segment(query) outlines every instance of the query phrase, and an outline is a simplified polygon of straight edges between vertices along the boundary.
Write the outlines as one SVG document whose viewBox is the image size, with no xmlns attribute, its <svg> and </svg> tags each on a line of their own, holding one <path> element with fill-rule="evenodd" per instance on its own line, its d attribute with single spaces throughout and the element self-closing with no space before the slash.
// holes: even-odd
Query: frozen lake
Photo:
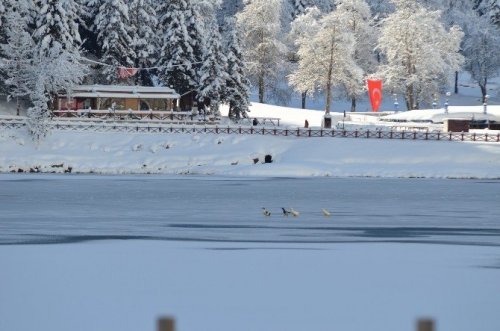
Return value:
<svg viewBox="0 0 500 331">
<path fill-rule="evenodd" d="M 110 176 L 0 175 L 0 201 L 1 207 L 0 244 L 25 243 L 65 243 L 104 239 L 156 239 L 229 242 L 325 243 L 382 241 L 394 242 L 470 243 L 480 245 L 500 245 L 500 181 L 461 180 L 325 178 L 283 179 L 239 179 L 204 177 L 116 176 Z M 281 207 L 296 209 L 302 214 L 296 218 L 282 216 Z M 320 211 L 324 207 L 334 214 L 326 219 Z M 273 212 L 268 219 L 262 215 L 262 206 Z"/>
<path fill-rule="evenodd" d="M 178 331 L 333 330 L 378 330 L 393 331 L 414 330 L 414 319 L 423 316 L 436 317 L 439 331 L 500 330 L 500 181 L 348 178 L 262 179 L 207 177 L 0 175 L 0 330 L 98 331 L 103 330 L 154 330 L 155 319 L 162 314 L 173 314 L 178 320 Z M 297 218 L 281 216 L 281 207 L 292 207 L 302 213 Z M 322 208 L 330 209 L 332 216 L 327 218 L 320 213 Z M 262 216 L 261 207 L 269 208 L 272 217 Z"/>
</svg>

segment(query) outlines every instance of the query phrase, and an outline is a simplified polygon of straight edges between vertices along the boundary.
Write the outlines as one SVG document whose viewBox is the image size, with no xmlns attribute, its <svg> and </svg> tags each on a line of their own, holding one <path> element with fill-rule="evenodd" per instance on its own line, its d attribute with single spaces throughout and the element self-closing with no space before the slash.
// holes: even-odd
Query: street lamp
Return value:
<svg viewBox="0 0 500 331">
<path fill-rule="evenodd" d="M 483 114 L 485 114 L 486 116 L 487 112 L 487 103 L 489 96 L 490 95 L 485 95 L 484 97 L 483 110 Z"/>
<path fill-rule="evenodd" d="M 393 94 L 394 100 L 394 111 L 397 112 L 398 112 L 398 108 L 399 106 L 397 98 L 397 94 Z"/>
<path fill-rule="evenodd" d="M 448 114 L 449 98 L 451 94 L 450 92 L 446 92 L 446 100 L 444 104 L 445 112 L 445 114 Z"/>
</svg>

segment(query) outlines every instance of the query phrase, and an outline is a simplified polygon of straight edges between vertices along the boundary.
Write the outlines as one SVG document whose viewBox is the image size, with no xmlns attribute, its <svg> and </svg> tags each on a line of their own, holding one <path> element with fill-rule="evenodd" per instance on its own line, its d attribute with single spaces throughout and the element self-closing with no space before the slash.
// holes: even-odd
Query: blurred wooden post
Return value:
<svg viewBox="0 0 500 331">
<path fill-rule="evenodd" d="M 434 324 L 434 320 L 430 319 L 419 319 L 417 322 L 417 331 L 435 331 Z"/>
<path fill-rule="evenodd" d="M 158 328 L 157 331 L 175 331 L 175 321 L 173 318 L 167 317 L 162 317 L 158 319 L 158 323 L 157 324 Z"/>
</svg>

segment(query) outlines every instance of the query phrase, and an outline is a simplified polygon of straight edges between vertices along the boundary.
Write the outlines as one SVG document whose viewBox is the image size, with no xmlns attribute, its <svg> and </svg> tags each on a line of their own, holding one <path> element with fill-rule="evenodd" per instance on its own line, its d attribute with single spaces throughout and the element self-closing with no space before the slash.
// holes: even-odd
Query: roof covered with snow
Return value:
<svg viewBox="0 0 500 331">
<path fill-rule="evenodd" d="M 74 87 L 71 93 L 71 97 L 93 98 L 91 97 L 124 98 L 142 98 L 172 99 L 177 99 L 181 97 L 176 91 L 171 88 L 165 87 L 128 86 L 118 85 L 80 85 Z"/>
</svg>

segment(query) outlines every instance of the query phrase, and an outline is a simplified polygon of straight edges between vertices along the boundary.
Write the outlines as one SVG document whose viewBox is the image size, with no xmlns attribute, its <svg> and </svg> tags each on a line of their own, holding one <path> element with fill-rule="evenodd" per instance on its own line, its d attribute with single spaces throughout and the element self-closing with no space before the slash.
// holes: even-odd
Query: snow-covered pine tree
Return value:
<svg viewBox="0 0 500 331">
<path fill-rule="evenodd" d="M 161 47 L 159 60 L 158 64 L 159 68 L 159 78 L 165 86 L 171 86 L 182 95 L 195 91 L 198 85 L 197 67 L 201 55 L 195 50 L 198 45 L 199 40 L 194 40 L 191 33 L 188 29 L 194 22 L 192 6 L 190 0 L 172 0 L 167 2 L 161 2 L 157 9 L 159 24 L 159 28 L 161 32 Z"/>
<path fill-rule="evenodd" d="M 2 1 L 1 3 L 0 1 L 0 26 L 2 25 L 3 17 L 5 13 L 5 8 Z"/>
<path fill-rule="evenodd" d="M 306 8 L 310 7 L 311 5 L 308 0 L 290 0 L 291 2 L 291 6 L 292 10 L 291 17 L 292 21 L 298 17 L 299 16 L 305 13 Z"/>
<path fill-rule="evenodd" d="M 226 22 L 226 33 L 227 75 L 226 88 L 224 92 L 224 99 L 229 105 L 229 110 L 228 114 L 229 118 L 237 120 L 247 116 L 249 105 L 249 99 L 250 83 L 246 77 L 246 66 L 243 57 L 241 33 L 235 23 L 234 19 L 228 19 Z"/>
<path fill-rule="evenodd" d="M 289 76 L 289 81 L 296 91 L 302 92 L 306 91 L 311 94 L 318 90 L 324 91 L 326 99 L 325 113 L 329 114 L 332 101 L 332 89 L 336 86 L 350 86 L 358 83 L 362 78 L 362 71 L 356 64 L 354 60 L 355 42 L 353 35 L 349 33 L 338 19 L 334 12 L 326 15 L 317 20 L 314 16 L 318 12 L 310 11 L 303 18 L 316 28 L 311 30 L 312 33 L 297 39 L 299 61 L 297 70 Z"/>
<path fill-rule="evenodd" d="M 210 28 L 212 23 L 213 18 L 216 17 L 216 12 L 221 8 L 223 0 L 192 0 L 193 6 L 197 12 L 201 14 L 200 17 L 204 24 L 203 24 L 206 28 Z"/>
<path fill-rule="evenodd" d="M 34 57 L 34 42 L 30 32 L 28 32 L 28 23 L 26 19 L 28 16 L 28 11 L 23 11 L 23 7 L 19 6 L 15 11 L 11 7 L 5 15 L 4 24 L 6 36 L 6 43 L 0 45 L 0 53 L 4 55 L 0 59 L 0 69 L 6 78 L 5 81 L 9 97 L 16 97 L 16 105 L 17 115 L 20 116 L 20 98 L 29 96 L 32 86 L 29 85 L 32 83 L 34 74 L 32 64 Z"/>
<path fill-rule="evenodd" d="M 189 0 L 188 12 L 187 29 L 191 39 L 194 58 L 193 66 L 196 76 L 196 85 L 199 86 L 200 78 L 200 69 L 207 49 L 206 49 L 208 38 L 212 32 L 212 20 L 215 20 L 215 12 L 216 0 Z M 202 11 L 206 10 L 206 12 Z"/>
<path fill-rule="evenodd" d="M 404 93 L 407 109 L 418 109 L 420 101 L 433 99 L 433 95 L 437 94 L 442 86 L 443 81 L 450 77 L 452 73 L 459 69 L 463 61 L 463 56 L 459 54 L 460 44 L 463 34 L 459 27 L 453 26 L 447 31 L 441 21 L 441 15 L 439 11 L 431 11 L 412 0 L 393 0 L 396 6 L 396 11 L 383 20 L 380 37 L 377 48 L 385 55 L 387 63 L 380 66 L 377 76 L 383 78 L 385 85 L 394 91 Z"/>
<path fill-rule="evenodd" d="M 500 3 L 496 0 L 474 0 L 474 8 L 481 16 L 485 16 L 489 18 L 496 26 L 500 28 Z"/>
<path fill-rule="evenodd" d="M 56 44 L 61 45 L 61 50 L 66 50 L 70 52 L 78 52 L 81 42 L 79 31 L 79 22 L 82 11 L 80 5 L 74 0 L 34 0 L 34 18 L 36 27 L 34 33 L 34 39 L 38 46 L 37 49 L 41 55 L 47 55 L 52 48 L 56 47 Z"/>
<path fill-rule="evenodd" d="M 135 55 L 134 66 L 138 68 L 145 68 L 152 67 L 156 62 L 158 42 L 158 36 L 156 32 L 158 23 L 155 10 L 151 0 L 129 0 L 129 13 L 130 23 L 132 30 L 133 46 Z M 140 70 L 135 76 L 135 85 L 152 86 L 153 82 L 151 76 L 152 72 L 148 70 Z"/>
<path fill-rule="evenodd" d="M 134 39 L 129 16 L 129 9 L 127 3 L 123 0 L 101 0 L 98 12 L 95 18 L 94 24 L 94 28 L 97 33 L 97 37 L 98 45 L 101 50 L 101 61 L 109 65 L 103 68 L 103 72 L 107 83 L 114 84 L 121 82 L 118 76 L 117 69 L 122 66 L 127 67 L 135 67 L 134 60 L 136 56 L 133 46 Z"/>
<path fill-rule="evenodd" d="M 230 18 L 232 17 L 243 8 L 243 0 L 222 0 L 222 2 L 220 6 L 220 10 L 218 12 L 218 21 L 224 23 L 226 18 Z"/>
<path fill-rule="evenodd" d="M 376 42 L 374 30 L 377 29 L 372 25 L 370 8 L 364 0 L 336 0 L 336 9 L 334 13 L 341 25 L 351 33 L 354 38 L 355 45 L 354 54 L 354 61 L 363 71 L 364 78 L 376 70 L 376 57 L 374 51 Z M 344 86 L 345 91 L 351 100 L 351 110 L 353 113 L 356 109 L 356 100 L 365 90 L 365 85 L 364 80 L 357 81 L 353 80 L 347 80 L 349 84 Z"/>
<path fill-rule="evenodd" d="M 237 20 L 243 34 L 245 46 L 244 52 L 251 81 L 257 86 L 259 102 L 264 102 L 266 91 L 270 89 L 275 89 L 280 80 L 279 75 L 284 65 L 286 57 L 287 49 L 284 43 L 283 24 L 282 25 L 283 13 L 283 0 L 254 0 L 247 1 L 243 11 L 237 14 Z"/>
<path fill-rule="evenodd" d="M 213 22 L 212 33 L 208 39 L 207 48 L 199 71 L 200 78 L 198 92 L 198 100 L 203 102 L 204 105 L 209 105 L 211 113 L 217 116 L 220 116 L 219 108 L 228 77 L 227 68 L 227 59 L 223 51 L 221 43 L 221 37 L 217 23 L 214 16 Z"/>
<path fill-rule="evenodd" d="M 487 84 L 490 79 L 498 76 L 500 72 L 500 29 L 495 26 L 486 15 L 481 16 L 477 16 L 468 21 L 469 30 L 463 46 L 463 53 L 465 56 L 465 69 L 470 73 L 473 80 L 478 83 L 481 90 L 483 103 L 487 94 Z"/>
<path fill-rule="evenodd" d="M 80 25 L 80 33 L 82 41 L 82 52 L 87 56 L 93 59 L 99 59 L 101 55 L 100 47 L 98 47 L 97 38 L 97 32 L 94 28 L 94 22 L 100 6 L 101 0 L 80 0 L 82 6 L 83 12 L 82 17 L 82 21 Z"/>
</svg>

